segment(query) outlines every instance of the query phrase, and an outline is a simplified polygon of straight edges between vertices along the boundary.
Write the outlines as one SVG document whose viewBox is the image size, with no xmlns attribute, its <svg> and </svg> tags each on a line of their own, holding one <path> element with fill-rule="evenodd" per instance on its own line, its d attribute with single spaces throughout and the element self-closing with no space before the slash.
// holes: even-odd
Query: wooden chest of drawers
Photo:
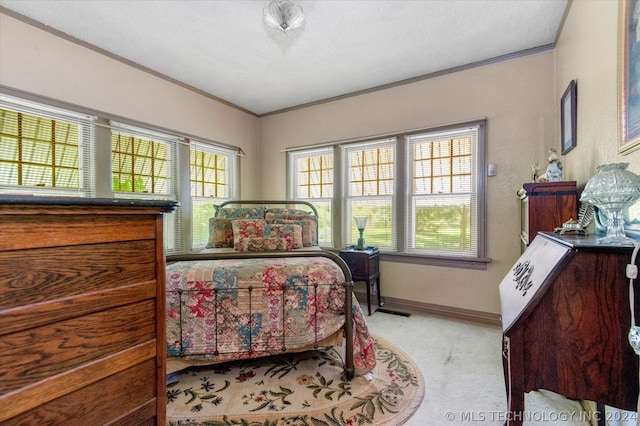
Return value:
<svg viewBox="0 0 640 426">
<path fill-rule="evenodd" d="M 1 196 L 0 202 L 0 362 L 0 424 L 92 425 L 108 423 L 138 425 L 165 424 L 166 396 L 165 382 L 164 251 L 162 242 L 163 212 L 173 211 L 176 203 L 166 202 L 95 199 L 69 199 Z"/>
</svg>

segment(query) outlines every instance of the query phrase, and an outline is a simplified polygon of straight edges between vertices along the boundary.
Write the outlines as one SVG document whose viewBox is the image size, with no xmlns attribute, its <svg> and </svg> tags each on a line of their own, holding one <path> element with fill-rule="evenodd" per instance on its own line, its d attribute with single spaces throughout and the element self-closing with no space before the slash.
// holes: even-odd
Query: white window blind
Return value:
<svg viewBox="0 0 640 426">
<path fill-rule="evenodd" d="M 436 254 L 452 256 L 475 256 L 478 252 L 478 236 L 477 217 L 478 195 L 476 181 L 478 170 L 476 158 L 478 142 L 478 126 L 444 132 L 419 134 L 407 136 L 407 183 L 409 187 L 405 217 L 406 228 L 405 243 L 407 252 Z"/>
<path fill-rule="evenodd" d="M 325 147 L 321 148 L 289 153 L 290 172 L 289 181 L 292 188 L 293 199 L 307 201 L 313 204 L 318 213 L 318 232 L 319 244 L 323 246 L 333 246 L 333 240 L 332 230 L 333 216 L 334 176 L 334 147 Z"/>
<path fill-rule="evenodd" d="M 94 163 L 92 148 L 94 137 L 94 117 L 3 95 L 0 98 L 0 186 L 3 192 L 14 192 L 44 195 L 73 196 L 93 196 Z"/>
<path fill-rule="evenodd" d="M 112 121 L 109 126 L 111 133 L 111 177 L 113 196 L 119 198 L 178 200 L 178 145 L 183 142 L 178 137 L 138 127 Z M 184 247 L 184 233 L 181 228 L 181 212 L 179 206 L 174 213 L 165 215 L 164 244 L 167 252 L 172 253 L 179 251 Z"/>
<path fill-rule="evenodd" d="M 230 199 L 234 196 L 235 181 L 234 170 L 236 170 L 237 156 L 236 151 L 212 145 L 205 142 L 191 141 L 190 146 L 190 189 L 192 209 L 192 248 L 201 249 L 205 247 L 209 236 L 209 219 L 215 215 L 214 205 Z"/>
<path fill-rule="evenodd" d="M 351 144 L 344 146 L 344 179 L 346 187 L 344 191 L 344 203 L 343 232 L 349 244 L 355 244 L 358 237 L 358 233 L 353 217 L 368 217 L 367 225 L 363 235 L 367 245 L 377 246 L 381 249 L 396 250 L 396 240 L 394 207 L 396 198 L 395 189 L 395 166 L 396 138 L 386 138 L 378 140 Z"/>
</svg>

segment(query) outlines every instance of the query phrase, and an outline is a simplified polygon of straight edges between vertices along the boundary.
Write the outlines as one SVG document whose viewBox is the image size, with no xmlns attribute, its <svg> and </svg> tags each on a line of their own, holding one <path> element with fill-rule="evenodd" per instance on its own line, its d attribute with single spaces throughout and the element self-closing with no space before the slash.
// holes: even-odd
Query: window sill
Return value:
<svg viewBox="0 0 640 426">
<path fill-rule="evenodd" d="M 492 262 L 492 258 L 465 258 L 450 256 L 436 256 L 414 255 L 403 253 L 387 253 L 381 252 L 381 260 L 384 261 L 415 264 L 435 266 L 450 267 L 480 270 L 487 270 L 487 264 Z"/>
</svg>

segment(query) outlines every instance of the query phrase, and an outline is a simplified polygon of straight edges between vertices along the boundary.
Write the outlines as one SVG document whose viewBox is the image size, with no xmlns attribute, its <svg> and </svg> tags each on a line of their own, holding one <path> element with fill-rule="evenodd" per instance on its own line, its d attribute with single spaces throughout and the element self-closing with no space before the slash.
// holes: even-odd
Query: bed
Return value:
<svg viewBox="0 0 640 426">
<path fill-rule="evenodd" d="M 193 365 L 208 364 L 316 349 L 322 347 L 344 345 L 344 375 L 347 379 L 368 373 L 376 365 L 373 340 L 368 331 L 362 311 L 353 294 L 353 283 L 349 268 L 339 256 L 318 246 L 318 217 L 316 209 L 310 203 L 286 201 L 230 201 L 217 206 L 215 216 L 209 220 L 209 239 L 206 249 L 196 254 L 167 256 L 166 305 L 167 372 L 171 373 Z"/>
</svg>

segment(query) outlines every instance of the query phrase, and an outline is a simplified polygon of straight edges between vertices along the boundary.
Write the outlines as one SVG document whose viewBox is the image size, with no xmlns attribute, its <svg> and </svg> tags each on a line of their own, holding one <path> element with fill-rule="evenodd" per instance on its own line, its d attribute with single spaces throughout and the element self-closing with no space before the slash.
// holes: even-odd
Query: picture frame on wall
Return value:
<svg viewBox="0 0 640 426">
<path fill-rule="evenodd" d="M 577 146 L 577 140 L 576 122 L 577 116 L 577 85 L 575 80 L 572 80 L 563 94 L 560 102 L 561 116 L 561 152 L 563 156 Z"/>
<path fill-rule="evenodd" d="M 640 92 L 640 53 L 640 43 L 637 39 L 637 31 L 638 19 L 632 12 L 637 6 L 638 0 L 624 0 L 619 2 L 619 23 L 618 60 L 618 87 L 619 100 L 618 115 L 619 127 L 619 153 L 626 154 L 640 148 Z"/>
</svg>

